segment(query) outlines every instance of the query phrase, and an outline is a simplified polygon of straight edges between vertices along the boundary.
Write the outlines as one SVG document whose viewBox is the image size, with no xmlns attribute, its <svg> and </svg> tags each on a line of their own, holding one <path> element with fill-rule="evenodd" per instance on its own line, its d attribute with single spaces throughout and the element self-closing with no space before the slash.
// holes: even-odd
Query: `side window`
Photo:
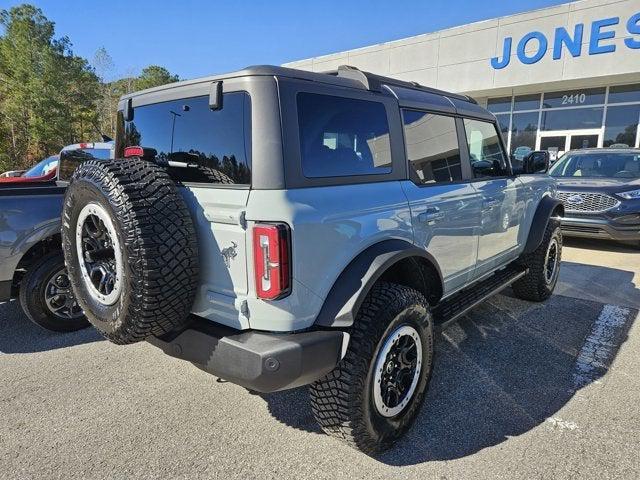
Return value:
<svg viewBox="0 0 640 480">
<path fill-rule="evenodd" d="M 475 178 L 495 177 L 507 175 L 507 168 L 506 161 L 499 137 L 499 133 L 496 129 L 493 123 L 469 119 L 465 119 L 464 124 L 469 151 L 472 170 Z"/>
<path fill-rule="evenodd" d="M 403 120 L 407 155 L 410 167 L 415 173 L 420 184 L 427 184 L 453 182 L 462 180 L 461 159 L 456 127 L 455 118 L 411 110 L 403 110 Z"/>
<path fill-rule="evenodd" d="M 165 167 L 170 176 L 176 181 L 182 182 L 237 184 L 251 184 L 250 147 L 250 96 L 243 92 L 224 93 L 222 109 L 213 111 L 209 107 L 208 95 L 135 107 L 133 121 L 126 122 L 124 129 L 124 146 L 139 146 L 155 151 L 155 162 Z"/>
<path fill-rule="evenodd" d="M 388 120 L 384 105 L 378 102 L 307 93 L 298 93 L 297 103 L 301 153 L 303 174 L 307 177 L 328 177 L 387 174 L 392 171 Z"/>
</svg>

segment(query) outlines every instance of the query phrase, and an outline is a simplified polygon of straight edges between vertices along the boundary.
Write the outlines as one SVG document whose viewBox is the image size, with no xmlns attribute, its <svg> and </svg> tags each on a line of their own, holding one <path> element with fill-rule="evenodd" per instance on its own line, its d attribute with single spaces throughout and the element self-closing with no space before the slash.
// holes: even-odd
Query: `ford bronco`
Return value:
<svg viewBox="0 0 640 480">
<path fill-rule="evenodd" d="M 65 195 L 62 232 L 64 253 L 76 299 L 93 325 L 112 342 L 126 344 L 144 340 L 215 375 L 255 391 L 268 392 L 309 385 L 313 413 L 323 430 L 370 454 L 388 447 L 412 425 L 425 396 L 432 366 L 434 328 L 442 328 L 491 295 L 510 285 L 518 298 L 541 302 L 550 296 L 558 279 L 562 242 L 559 220 L 564 208 L 554 197 L 555 181 L 546 174 L 549 158 L 545 152 L 531 152 L 517 172 L 512 166 L 494 117 L 470 98 L 344 67 L 329 73 L 312 73 L 279 67 L 258 66 L 231 74 L 177 83 L 128 95 L 119 101 L 116 160 L 82 162 L 75 168 Z"/>
</svg>

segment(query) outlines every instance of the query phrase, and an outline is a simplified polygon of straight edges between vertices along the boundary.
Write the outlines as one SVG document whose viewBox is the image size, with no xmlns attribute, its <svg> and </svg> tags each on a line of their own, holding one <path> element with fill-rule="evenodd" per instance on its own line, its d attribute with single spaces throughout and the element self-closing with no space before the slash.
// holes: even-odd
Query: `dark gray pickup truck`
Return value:
<svg viewBox="0 0 640 480">
<path fill-rule="evenodd" d="M 45 174 L 29 177 L 4 178 L 0 185 L 0 302 L 18 298 L 25 313 L 33 322 L 49 330 L 65 332 L 81 329 L 89 325 L 81 309 L 75 301 L 64 263 L 61 246 L 61 212 L 66 183 L 59 181 L 57 166 L 53 165 Z M 72 152 L 89 155 L 95 158 L 110 158 L 114 147 L 108 143 L 96 144 L 76 144 L 64 148 L 61 155 Z"/>
</svg>

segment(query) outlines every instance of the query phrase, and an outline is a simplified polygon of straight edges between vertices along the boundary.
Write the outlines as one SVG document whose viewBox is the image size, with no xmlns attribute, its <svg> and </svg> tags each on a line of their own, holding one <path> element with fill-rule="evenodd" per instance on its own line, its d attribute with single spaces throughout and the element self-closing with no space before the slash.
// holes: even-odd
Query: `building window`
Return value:
<svg viewBox="0 0 640 480">
<path fill-rule="evenodd" d="M 634 147 L 636 143 L 636 138 L 640 116 L 640 104 L 635 105 L 615 106 L 610 106 L 607 110 L 607 114 L 605 124 L 604 141 L 603 146 L 608 147 L 614 144 L 623 144 L 630 147 Z"/>
<path fill-rule="evenodd" d="M 454 118 L 440 115 L 429 114 L 424 112 L 409 110 L 403 110 L 403 120 L 408 161 L 420 184 L 442 183 L 462 180 L 461 160 L 456 127 Z"/>
<path fill-rule="evenodd" d="M 498 121 L 501 133 L 502 133 L 505 144 L 507 144 L 508 140 L 509 132 L 510 120 L 511 114 L 497 114 L 496 117 Z"/>
<path fill-rule="evenodd" d="M 297 98 L 300 141 L 303 173 L 307 177 L 329 177 L 386 174 L 391 172 L 391 157 L 388 119 L 383 103 L 320 94 L 300 93 Z"/>
<path fill-rule="evenodd" d="M 630 85 L 616 86 L 610 87 L 609 95 L 608 99 L 609 103 L 617 103 L 636 102 L 640 102 L 640 84 L 636 84 L 634 85 Z"/>
<path fill-rule="evenodd" d="M 510 151 L 515 155 L 517 160 L 522 160 L 528 152 L 535 149 L 536 139 L 538 128 L 538 112 L 531 112 L 529 113 L 514 113 L 511 128 L 511 142 Z"/>
<path fill-rule="evenodd" d="M 538 110 L 540 108 L 540 104 L 541 94 L 535 94 L 533 95 L 526 95 L 516 96 L 514 99 L 513 111 L 534 110 Z"/>
<path fill-rule="evenodd" d="M 493 113 L 502 113 L 511 111 L 511 97 L 502 97 L 500 98 L 495 98 L 489 99 L 487 105 L 487 109 Z"/>
<path fill-rule="evenodd" d="M 602 88 L 580 89 L 546 93 L 544 95 L 543 108 L 560 108 L 585 106 L 594 105 L 600 105 L 605 103 L 606 87 L 600 87 Z"/>
<path fill-rule="evenodd" d="M 541 137 L 537 145 L 539 132 L 578 130 L 573 134 L 571 143 L 572 147 L 578 148 L 585 144 L 592 146 L 609 146 L 613 144 L 625 144 L 633 147 L 640 143 L 639 123 L 640 97 L 640 84 L 570 90 L 531 95 L 517 95 L 511 99 L 507 97 L 488 99 L 489 109 L 495 114 L 509 150 L 517 159 L 530 148 L 546 148 L 550 142 L 561 144 L 563 151 L 567 135 L 563 133 L 553 137 Z M 580 130 L 597 130 L 604 127 L 604 134 L 598 135 L 592 132 L 582 137 L 578 135 Z M 509 105 L 513 106 L 511 110 L 504 110 Z"/>
<path fill-rule="evenodd" d="M 541 130 L 545 131 L 560 130 L 591 129 L 601 128 L 604 108 L 598 107 L 596 108 L 582 108 L 563 110 L 547 110 L 542 112 Z"/>
</svg>

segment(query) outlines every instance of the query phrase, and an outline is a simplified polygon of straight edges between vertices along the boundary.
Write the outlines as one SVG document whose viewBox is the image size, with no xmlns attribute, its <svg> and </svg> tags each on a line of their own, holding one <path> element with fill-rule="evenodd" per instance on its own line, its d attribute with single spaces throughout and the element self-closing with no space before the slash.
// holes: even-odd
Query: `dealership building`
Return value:
<svg viewBox="0 0 640 480">
<path fill-rule="evenodd" d="M 470 95 L 496 115 L 511 153 L 542 148 L 558 154 L 571 148 L 604 147 L 619 144 L 638 147 L 640 140 L 640 0 L 583 0 L 558 6 L 480 22 L 371 46 L 289 63 L 285 66 L 320 72 L 334 70 L 341 65 L 349 65 L 368 71 L 441 89 Z"/>
</svg>

